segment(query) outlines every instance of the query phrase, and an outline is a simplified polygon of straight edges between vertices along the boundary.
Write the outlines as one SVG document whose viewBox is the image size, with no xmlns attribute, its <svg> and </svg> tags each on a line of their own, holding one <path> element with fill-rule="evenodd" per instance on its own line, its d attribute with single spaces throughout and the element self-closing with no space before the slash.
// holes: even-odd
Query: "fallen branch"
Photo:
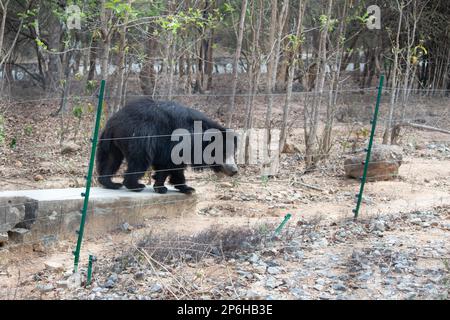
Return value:
<svg viewBox="0 0 450 320">
<path fill-rule="evenodd" d="M 438 128 L 425 125 L 416 124 L 407 122 L 403 122 L 396 125 L 396 127 L 410 127 L 425 130 L 443 133 L 446 134 L 450 134 L 450 131 Z"/>
</svg>

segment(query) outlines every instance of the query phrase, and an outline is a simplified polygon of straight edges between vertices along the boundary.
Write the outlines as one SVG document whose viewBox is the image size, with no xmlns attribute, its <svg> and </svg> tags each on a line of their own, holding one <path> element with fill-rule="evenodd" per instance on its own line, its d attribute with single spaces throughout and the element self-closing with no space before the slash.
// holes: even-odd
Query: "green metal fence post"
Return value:
<svg viewBox="0 0 450 320">
<path fill-rule="evenodd" d="M 73 252 L 75 257 L 74 260 L 74 272 L 78 272 L 78 267 L 80 256 L 81 247 L 83 236 L 88 206 L 91 185 L 94 166 L 95 156 L 97 145 L 100 122 L 102 111 L 104 94 L 105 86 L 105 80 L 102 80 L 100 90 L 97 110 L 95 123 L 93 135 L 92 140 L 92 146 L 89 165 L 88 174 L 86 178 L 86 187 L 85 192 L 80 195 L 85 198 L 84 199 L 83 209 L 81 211 L 82 217 L 81 215 L 80 227 L 78 231 L 78 238 L 76 250 Z"/>
<path fill-rule="evenodd" d="M 371 153 L 377 122 L 382 93 L 382 91 L 384 80 L 384 74 L 382 74 L 380 78 L 380 83 L 379 83 L 377 100 L 373 118 L 371 122 L 372 126 L 370 138 L 369 143 L 367 150 L 366 160 L 364 163 L 364 168 L 363 175 L 361 178 L 361 182 L 359 194 L 357 196 L 358 198 L 356 207 L 353 211 L 355 221 L 358 217 L 359 212 L 363 197 L 364 188 L 366 181 L 367 177 L 367 173 L 371 157 Z"/>
</svg>

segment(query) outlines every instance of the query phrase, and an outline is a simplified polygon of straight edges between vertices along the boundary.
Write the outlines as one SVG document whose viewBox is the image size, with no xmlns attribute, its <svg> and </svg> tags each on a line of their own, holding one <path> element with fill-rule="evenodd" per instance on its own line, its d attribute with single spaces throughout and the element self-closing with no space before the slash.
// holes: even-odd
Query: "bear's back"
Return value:
<svg viewBox="0 0 450 320">
<path fill-rule="evenodd" d="M 153 123 L 157 122 L 159 127 L 164 127 L 165 129 L 174 130 L 180 128 L 189 128 L 193 127 L 194 121 L 202 121 L 207 127 L 216 128 L 221 130 L 225 129 L 221 125 L 210 119 L 203 113 L 175 102 L 171 101 L 157 101 L 147 98 L 141 98 L 130 102 L 117 112 L 113 117 L 123 120 L 125 119 L 130 120 L 129 123 Z"/>
</svg>

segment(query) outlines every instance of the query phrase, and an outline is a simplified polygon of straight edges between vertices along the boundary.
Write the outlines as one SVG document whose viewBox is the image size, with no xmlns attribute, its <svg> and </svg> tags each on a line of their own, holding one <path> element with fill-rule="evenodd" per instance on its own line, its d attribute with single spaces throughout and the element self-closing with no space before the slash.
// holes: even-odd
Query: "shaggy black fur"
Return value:
<svg viewBox="0 0 450 320">
<path fill-rule="evenodd" d="M 111 178 L 118 170 L 124 159 L 128 165 L 124 178 L 123 183 L 127 188 L 133 191 L 142 191 L 146 186 L 138 182 L 151 166 L 155 171 L 152 177 L 155 181 L 154 190 L 160 193 L 167 193 L 167 188 L 163 186 L 167 178 L 181 192 L 191 194 L 194 189 L 186 185 L 186 180 L 184 174 L 187 164 L 176 165 L 171 161 L 171 149 L 180 142 L 171 140 L 171 135 L 175 129 L 186 128 L 191 134 L 191 140 L 193 145 L 194 137 L 194 121 L 202 121 L 203 131 L 213 128 L 223 132 L 223 141 L 225 142 L 226 133 L 227 129 L 210 119 L 201 112 L 188 108 L 174 102 L 159 101 L 143 98 L 130 103 L 115 114 L 108 120 L 99 140 L 97 151 L 97 169 L 99 182 L 108 189 L 119 189 L 122 184 L 113 182 Z M 216 172 L 224 172 L 229 175 L 236 174 L 235 170 L 226 172 L 226 166 L 214 164 L 209 167 Z M 201 169 L 209 166 L 204 163 L 190 165 L 195 169 Z M 202 142 L 202 150 L 211 142 Z M 226 144 L 224 143 L 224 156 L 226 155 Z M 192 164 L 194 154 L 192 145 Z M 236 136 L 233 141 L 236 143 Z"/>
</svg>

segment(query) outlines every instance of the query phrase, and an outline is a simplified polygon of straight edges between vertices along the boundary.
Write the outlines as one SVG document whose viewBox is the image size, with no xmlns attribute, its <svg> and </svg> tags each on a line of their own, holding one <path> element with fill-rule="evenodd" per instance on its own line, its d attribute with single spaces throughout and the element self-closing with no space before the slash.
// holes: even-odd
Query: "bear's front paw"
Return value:
<svg viewBox="0 0 450 320">
<path fill-rule="evenodd" d="M 155 186 L 153 187 L 155 192 L 162 194 L 164 194 L 168 192 L 168 189 L 164 186 Z"/>
<path fill-rule="evenodd" d="M 182 186 L 176 186 L 175 188 L 179 190 L 182 193 L 187 194 L 191 194 L 195 192 L 195 189 L 191 187 L 184 185 Z"/>
</svg>

